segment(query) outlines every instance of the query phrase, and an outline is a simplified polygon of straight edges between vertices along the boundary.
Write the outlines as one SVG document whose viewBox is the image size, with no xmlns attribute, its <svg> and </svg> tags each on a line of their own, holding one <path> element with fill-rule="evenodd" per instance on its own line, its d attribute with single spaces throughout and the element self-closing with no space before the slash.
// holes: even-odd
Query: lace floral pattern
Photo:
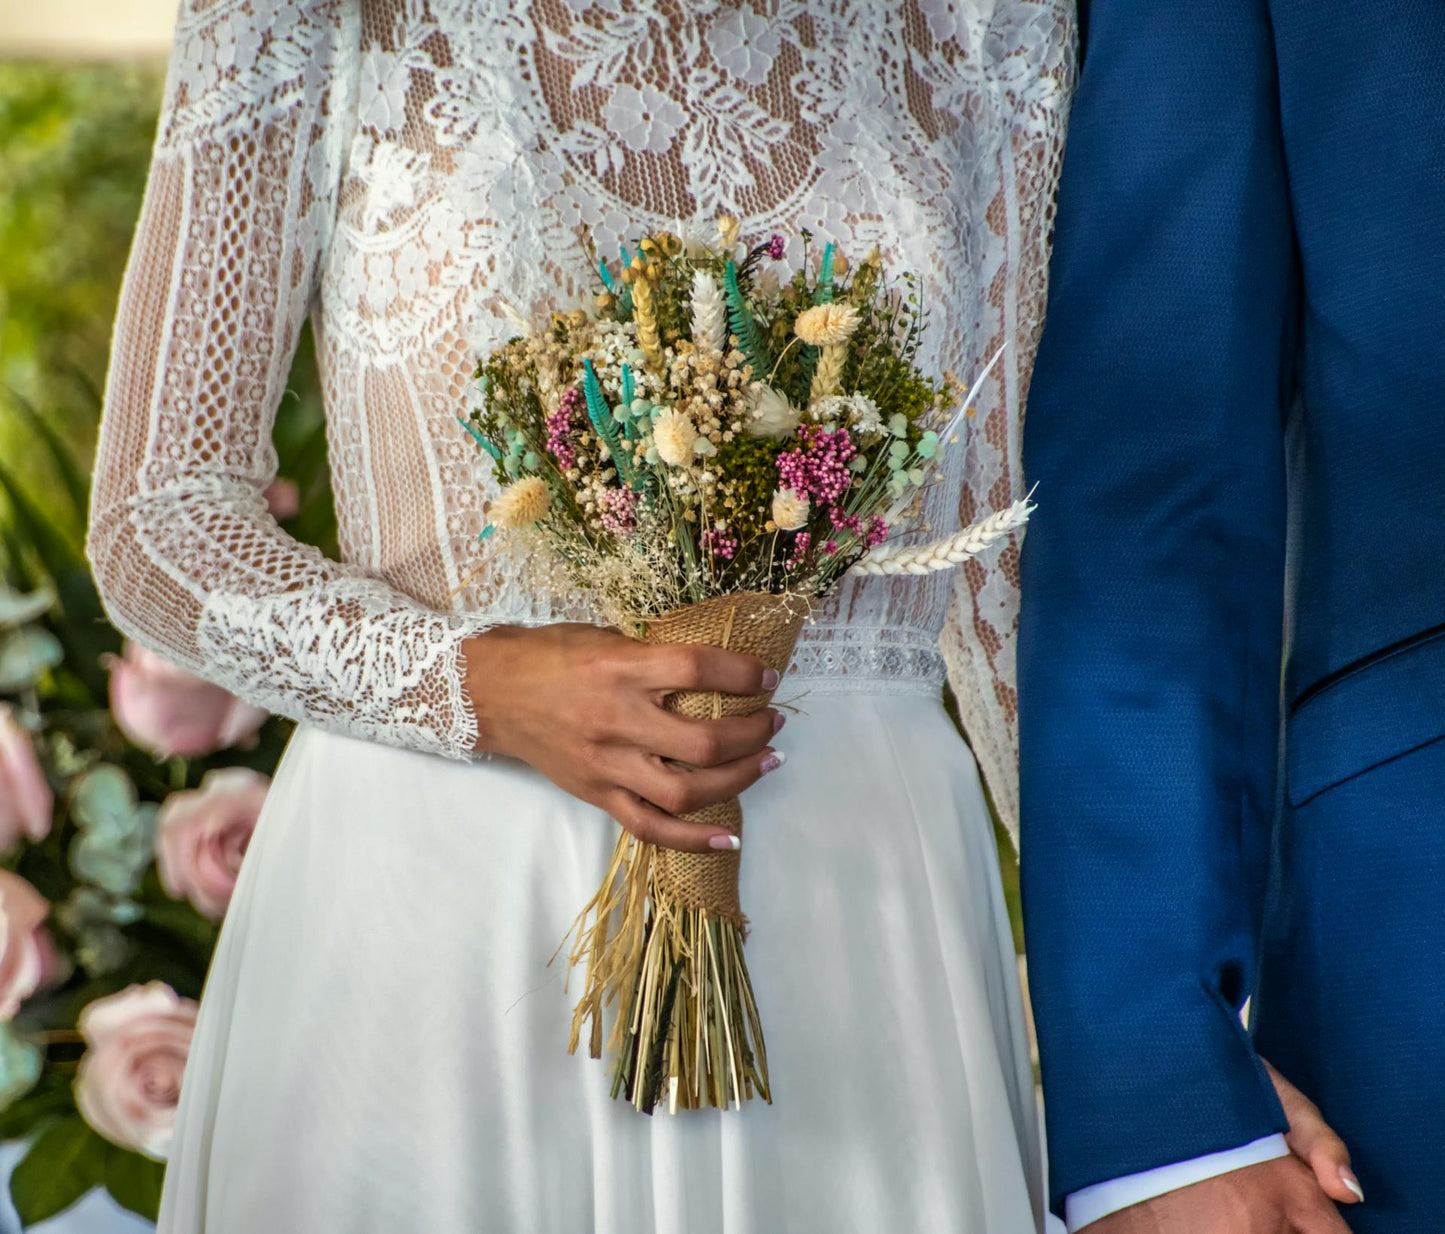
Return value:
<svg viewBox="0 0 1445 1234">
<path fill-rule="evenodd" d="M 283 714 L 463 758 L 476 735 L 456 673 L 460 641 L 489 624 L 587 616 L 577 599 L 530 590 L 478 540 L 489 500 L 475 450 L 456 425 L 476 354 L 507 337 L 512 313 L 540 314 L 590 294 L 594 264 L 586 242 L 608 255 L 641 227 L 707 228 L 720 210 L 791 238 L 787 261 L 800 261 L 802 228 L 856 256 L 876 244 L 893 270 L 913 269 L 932 313 L 922 361 L 967 375 L 1004 340 L 1014 343 L 969 426 L 968 462 L 929 494 L 935 533 L 1020 494 L 1020 414 L 1042 309 L 1051 203 L 1073 66 L 1072 6 L 1064 0 L 317 0 L 187 0 L 181 15 L 152 175 L 123 294 L 97 468 L 90 548 L 109 608 L 123 630 Z M 1014 799 L 1013 631 L 1017 612 L 1017 551 L 949 578 L 850 580 L 807 630 L 796 676 L 935 682 L 944 662 L 980 761 L 1006 814 Z M 275 467 L 269 431 L 301 322 L 310 312 L 318 336 L 344 564 L 328 562 L 286 538 L 258 500 Z"/>
</svg>

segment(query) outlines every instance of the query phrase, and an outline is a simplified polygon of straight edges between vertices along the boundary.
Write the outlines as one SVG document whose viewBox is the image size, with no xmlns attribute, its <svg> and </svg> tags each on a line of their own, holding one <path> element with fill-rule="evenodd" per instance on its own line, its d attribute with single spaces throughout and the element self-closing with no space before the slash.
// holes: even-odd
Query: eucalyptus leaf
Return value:
<svg viewBox="0 0 1445 1234">
<path fill-rule="evenodd" d="M 17 1036 L 9 1022 L 0 1025 L 0 1109 L 4 1109 L 21 1099 L 35 1087 L 41 1076 L 43 1065 L 43 1052 L 38 1046 Z"/>
<path fill-rule="evenodd" d="M 77 1115 L 66 1115 L 46 1125 L 12 1173 L 10 1183 L 11 1197 L 23 1226 L 28 1227 L 61 1212 L 103 1182 L 108 1144 Z"/>
<path fill-rule="evenodd" d="M 62 645 L 49 631 L 33 626 L 25 626 L 11 631 L 0 639 L 0 692 L 14 692 L 32 686 L 45 672 L 61 663 L 64 659 Z"/>
<path fill-rule="evenodd" d="M 18 625 L 35 620 L 48 611 L 56 602 L 55 592 L 48 584 L 28 594 L 17 593 L 0 583 L 0 625 Z"/>
<path fill-rule="evenodd" d="M 124 770 L 112 764 L 99 764 L 83 774 L 74 786 L 72 809 L 78 824 L 85 829 L 97 827 L 126 829 L 135 814 L 138 796 L 134 783 Z"/>
</svg>

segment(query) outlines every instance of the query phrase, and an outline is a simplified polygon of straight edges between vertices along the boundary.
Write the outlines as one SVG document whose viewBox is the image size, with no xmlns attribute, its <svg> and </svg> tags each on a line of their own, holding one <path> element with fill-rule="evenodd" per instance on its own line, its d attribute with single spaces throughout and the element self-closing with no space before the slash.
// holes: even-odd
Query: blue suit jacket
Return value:
<svg viewBox="0 0 1445 1234">
<path fill-rule="evenodd" d="M 1065 154 L 1046 325 L 1029 398 L 1023 460 L 1039 506 L 1024 543 L 1019 653 L 1025 918 L 1050 1136 L 1052 1206 L 1087 1184 L 1243 1144 L 1286 1125 L 1236 1011 L 1253 986 L 1277 789 L 1294 804 L 1445 732 L 1445 4 L 1428 0 L 1097 0 L 1081 4 L 1082 66 Z M 1421 926 L 1445 946 L 1445 916 Z M 1288 778 L 1276 776 L 1282 737 Z"/>
</svg>

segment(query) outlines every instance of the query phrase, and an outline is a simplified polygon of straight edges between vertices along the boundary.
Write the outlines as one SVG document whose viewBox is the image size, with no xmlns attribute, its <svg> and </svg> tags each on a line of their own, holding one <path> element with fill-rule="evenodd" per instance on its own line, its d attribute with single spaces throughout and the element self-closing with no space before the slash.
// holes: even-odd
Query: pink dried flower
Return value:
<svg viewBox="0 0 1445 1234">
<path fill-rule="evenodd" d="M 849 488 L 854 475 L 847 466 L 858 453 L 846 428 L 834 429 L 819 425 L 804 425 L 798 429 L 799 448 L 779 455 L 775 462 L 782 486 L 814 498 L 817 505 L 834 506 Z"/>
<path fill-rule="evenodd" d="M 713 527 L 703 532 L 700 538 L 701 545 L 713 555 L 730 561 L 735 555 L 739 547 L 739 539 L 726 529 Z"/>
<path fill-rule="evenodd" d="M 779 234 L 773 234 L 770 238 L 767 251 L 769 256 L 772 260 L 781 260 L 785 254 L 786 248 L 785 238 Z"/>
<path fill-rule="evenodd" d="M 614 534 L 627 534 L 636 530 L 636 510 L 639 494 L 630 489 L 609 489 L 602 492 L 599 499 L 602 506 L 600 520 L 604 528 Z"/>
<path fill-rule="evenodd" d="M 585 402 L 582 390 L 574 386 L 565 391 L 557 409 L 546 418 L 547 448 L 564 470 L 574 467 L 576 460 L 575 447 L 570 439 L 575 415 L 583 410 Z"/>
</svg>

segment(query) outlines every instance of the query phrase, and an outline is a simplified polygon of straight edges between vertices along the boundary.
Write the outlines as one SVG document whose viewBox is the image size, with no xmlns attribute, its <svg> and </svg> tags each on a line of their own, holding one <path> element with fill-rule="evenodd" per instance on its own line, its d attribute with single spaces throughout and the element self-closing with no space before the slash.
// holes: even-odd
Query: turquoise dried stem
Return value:
<svg viewBox="0 0 1445 1234">
<path fill-rule="evenodd" d="M 623 481 L 632 487 L 634 483 L 630 452 L 623 449 L 612 413 L 605 400 L 591 358 L 584 360 L 584 393 L 589 419 L 601 439 L 607 443 L 612 458 Z"/>
<path fill-rule="evenodd" d="M 736 264 L 730 258 L 725 265 L 724 279 L 730 330 L 737 337 L 740 347 L 752 367 L 754 380 L 764 381 L 772 368 L 771 357 L 765 340 L 744 298 L 739 284 Z"/>
<path fill-rule="evenodd" d="M 470 421 L 458 415 L 457 420 L 483 450 L 497 463 L 501 462 L 500 452 L 494 447 Z"/>
</svg>

